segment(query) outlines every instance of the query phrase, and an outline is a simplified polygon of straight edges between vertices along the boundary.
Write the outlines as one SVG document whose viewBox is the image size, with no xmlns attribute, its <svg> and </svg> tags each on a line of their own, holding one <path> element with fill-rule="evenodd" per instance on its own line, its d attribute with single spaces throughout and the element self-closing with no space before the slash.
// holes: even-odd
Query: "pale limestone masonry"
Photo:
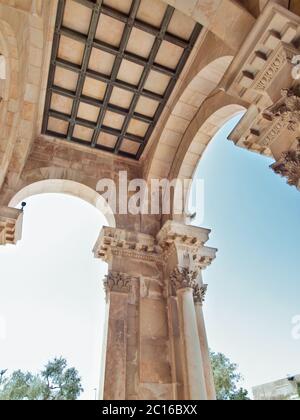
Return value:
<svg viewBox="0 0 300 420">
<path fill-rule="evenodd" d="M 0 245 L 15 244 L 21 239 L 22 231 L 23 214 L 22 210 L 0 206 Z"/>
<path fill-rule="evenodd" d="M 185 180 L 192 177 L 207 146 L 220 128 L 233 116 L 243 112 L 243 117 L 230 136 L 233 144 L 275 159 L 271 169 L 294 187 L 300 187 L 300 161 L 299 140 L 300 100 L 298 70 L 300 11 L 299 2 L 283 0 L 120 0 L 0 0 L 0 245 L 16 243 L 21 237 L 23 213 L 15 208 L 30 195 L 52 192 L 74 195 L 92 204 L 106 215 L 109 226 L 103 229 L 95 246 L 95 256 L 108 263 L 108 274 L 104 281 L 107 299 L 107 314 L 102 392 L 100 396 L 109 399 L 216 399 L 203 314 L 203 305 L 208 286 L 202 280 L 203 272 L 214 260 L 217 250 L 206 246 L 210 230 L 188 226 L 188 216 L 177 214 L 178 196 L 172 197 L 171 215 L 114 214 L 95 188 L 99 179 L 108 178 L 118 182 L 119 171 L 127 171 L 128 181 L 141 177 L 150 185 L 152 179 Z"/>
</svg>

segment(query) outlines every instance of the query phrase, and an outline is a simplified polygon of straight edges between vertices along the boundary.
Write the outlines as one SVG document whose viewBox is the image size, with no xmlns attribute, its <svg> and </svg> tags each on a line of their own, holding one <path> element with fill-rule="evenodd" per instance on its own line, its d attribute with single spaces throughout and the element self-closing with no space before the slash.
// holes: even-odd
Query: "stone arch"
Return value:
<svg viewBox="0 0 300 420">
<path fill-rule="evenodd" d="M 109 226 L 112 227 L 116 227 L 116 223 L 114 215 L 112 211 L 102 196 L 91 188 L 81 183 L 69 180 L 59 179 L 47 179 L 28 184 L 16 193 L 12 198 L 9 204 L 9 207 L 15 207 L 27 198 L 35 195 L 49 193 L 59 193 L 77 197 L 89 203 L 98 209 L 105 217 Z"/>
<path fill-rule="evenodd" d="M 31 0 L 24 2 L 18 2 L 12 12 L 12 8 L 6 4 L 0 4 L 0 34 L 4 28 L 10 28 L 10 34 L 4 33 L 4 38 L 11 52 L 12 59 L 8 61 L 8 83 L 13 94 L 9 98 L 7 107 L 8 111 L 5 119 L 2 111 L 0 118 L 4 118 L 4 122 L 0 121 L 1 130 L 0 139 L 5 129 L 12 128 L 10 136 L 4 135 L 4 139 L 0 143 L 0 189 L 6 186 L 14 189 L 17 183 L 38 131 L 38 113 L 41 95 L 40 91 L 43 71 L 47 65 L 47 59 L 44 47 L 47 40 L 51 43 L 52 36 L 48 35 L 49 27 L 52 23 L 54 11 L 57 4 L 56 0 L 45 2 L 41 0 Z M 17 118 L 12 114 L 18 114 Z"/>
<path fill-rule="evenodd" d="M 14 32 L 10 25 L 5 21 L 0 18 L 0 55 L 2 56 L 1 71 L 0 111 L 0 125 L 1 129 L 0 136 L 0 188 L 3 182 L 15 144 L 20 110 L 20 96 L 19 73 L 19 60 L 17 42 Z"/>
<path fill-rule="evenodd" d="M 155 178 L 169 178 L 171 167 L 185 134 L 198 112 L 206 101 L 215 92 L 232 61 L 233 57 L 229 55 L 225 55 L 215 59 L 207 65 L 194 77 L 186 88 L 173 109 L 169 118 L 161 135 L 146 176 L 148 180 Z"/>
</svg>

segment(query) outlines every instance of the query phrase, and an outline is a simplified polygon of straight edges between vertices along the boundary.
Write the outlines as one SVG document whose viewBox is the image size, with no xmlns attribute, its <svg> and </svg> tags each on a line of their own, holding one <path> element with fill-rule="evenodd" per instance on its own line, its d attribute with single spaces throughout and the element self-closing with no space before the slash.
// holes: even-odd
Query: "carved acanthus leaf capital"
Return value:
<svg viewBox="0 0 300 420">
<path fill-rule="evenodd" d="M 128 275 L 123 273 L 110 271 L 105 277 L 104 282 L 104 286 L 106 293 L 110 292 L 129 293 L 131 289 L 131 277 Z"/>
<path fill-rule="evenodd" d="M 266 109 L 264 113 L 264 117 L 270 120 L 279 119 L 287 125 L 287 129 L 291 131 L 296 131 L 299 125 L 300 121 L 300 86 L 296 85 L 288 89 L 281 89 L 281 98 L 274 104 L 270 107 Z"/>
<path fill-rule="evenodd" d="M 289 185 L 295 186 L 297 187 L 299 183 L 300 179 L 300 146 L 295 150 L 291 150 L 283 153 L 281 157 L 278 162 L 274 163 L 271 167 L 275 173 L 280 175 L 286 178 Z"/>
<path fill-rule="evenodd" d="M 190 288 L 195 289 L 196 285 L 197 287 L 197 282 L 198 272 L 185 267 L 177 267 L 171 272 L 170 277 L 172 285 L 176 291 L 181 289 Z"/>
<path fill-rule="evenodd" d="M 208 286 L 207 284 L 201 285 L 199 285 L 197 284 L 194 290 L 194 302 L 196 303 L 200 303 L 201 305 L 204 303 L 207 291 Z"/>
</svg>

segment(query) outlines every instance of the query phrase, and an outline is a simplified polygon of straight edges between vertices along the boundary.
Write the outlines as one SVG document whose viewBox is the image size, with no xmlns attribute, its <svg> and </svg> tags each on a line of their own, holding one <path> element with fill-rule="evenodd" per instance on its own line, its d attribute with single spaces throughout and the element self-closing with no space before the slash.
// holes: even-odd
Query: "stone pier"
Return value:
<svg viewBox="0 0 300 420">
<path fill-rule="evenodd" d="M 200 282 L 202 272 L 215 258 L 216 250 L 205 246 L 209 234 L 208 230 L 184 225 L 168 221 L 156 237 L 140 233 L 107 227 L 103 228 L 94 250 L 96 256 L 108 263 L 108 274 L 104 281 L 107 297 L 106 341 L 103 395 L 104 399 L 154 399 L 163 400 L 167 399 L 204 400 L 214 395 L 205 329 L 200 326 L 194 299 L 199 287 L 203 287 Z"/>
</svg>

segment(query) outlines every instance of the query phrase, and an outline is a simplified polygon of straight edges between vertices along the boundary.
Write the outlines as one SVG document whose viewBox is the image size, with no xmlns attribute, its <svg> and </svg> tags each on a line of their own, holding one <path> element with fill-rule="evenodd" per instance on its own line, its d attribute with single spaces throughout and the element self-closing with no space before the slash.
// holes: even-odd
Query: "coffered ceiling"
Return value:
<svg viewBox="0 0 300 420">
<path fill-rule="evenodd" d="M 174 88 L 192 49 L 201 31 L 201 26 L 160 0 L 59 0 L 53 45 L 43 123 L 43 133 L 49 135 L 138 160 L 141 156 L 146 145 Z"/>
</svg>

